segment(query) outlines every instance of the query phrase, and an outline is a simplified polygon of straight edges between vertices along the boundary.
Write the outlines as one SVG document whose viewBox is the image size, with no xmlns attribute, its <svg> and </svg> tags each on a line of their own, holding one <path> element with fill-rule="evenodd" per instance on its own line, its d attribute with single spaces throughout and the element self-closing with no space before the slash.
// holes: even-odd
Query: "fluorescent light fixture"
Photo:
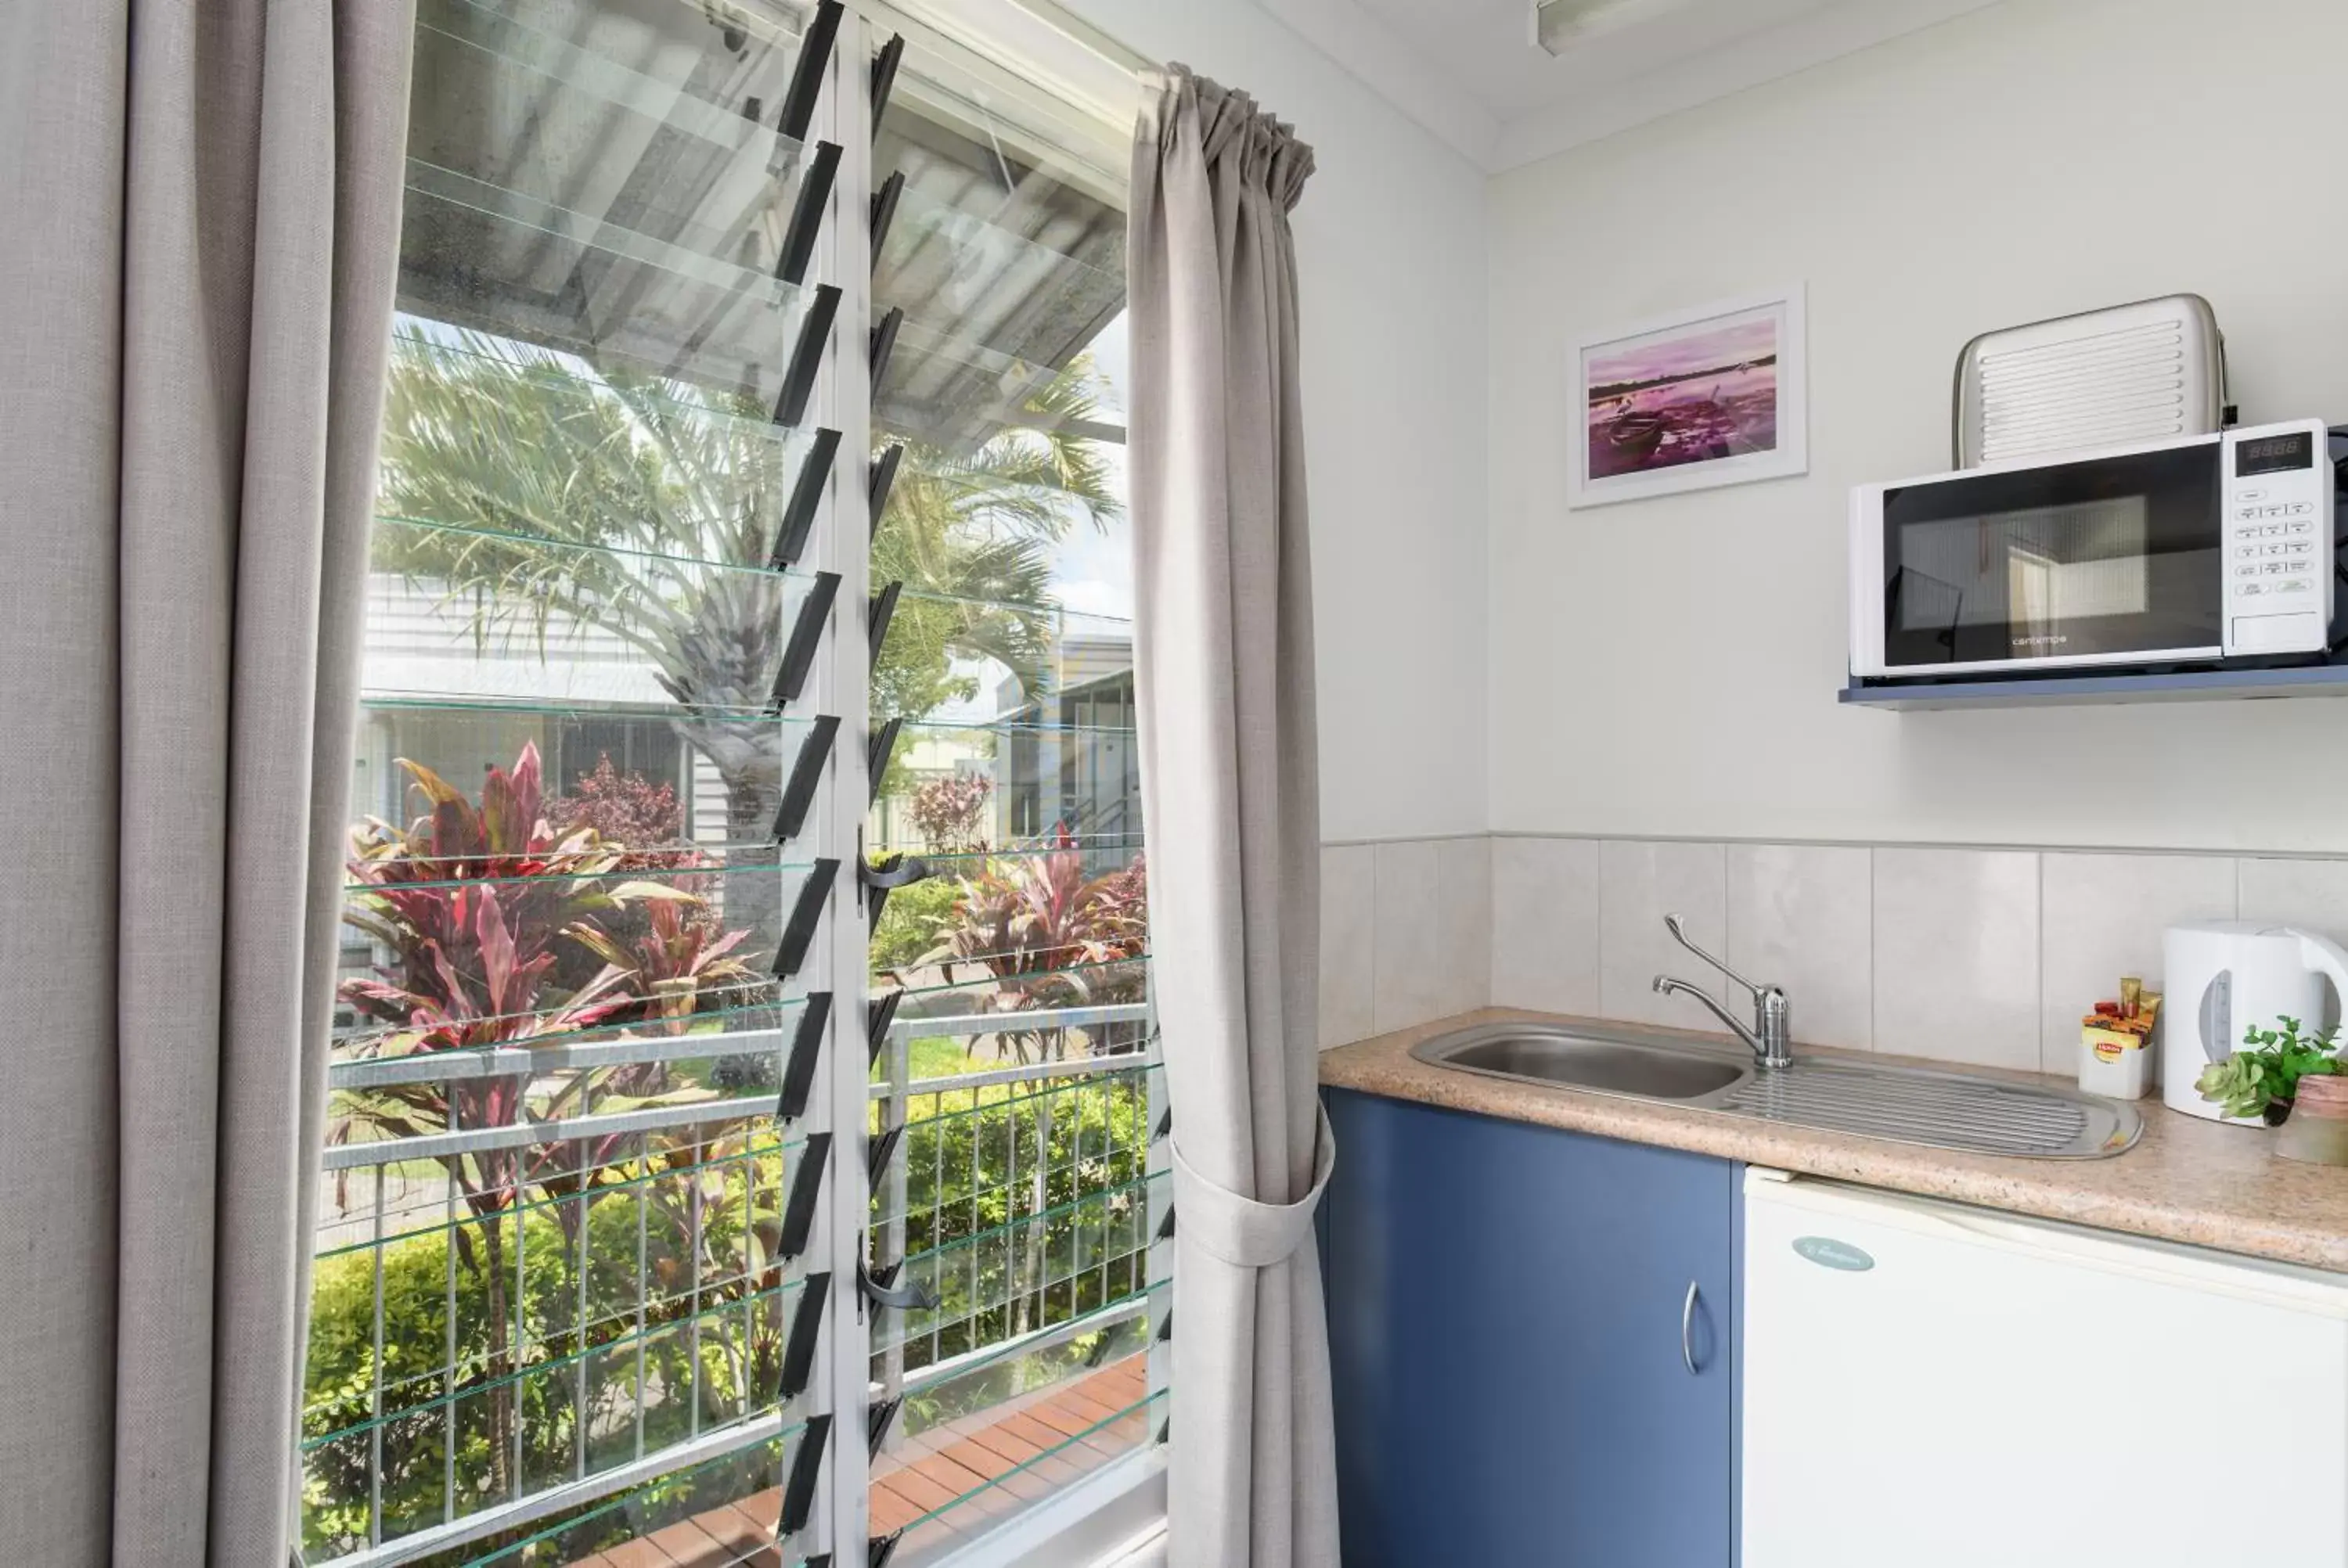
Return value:
<svg viewBox="0 0 2348 1568">
<path fill-rule="evenodd" d="M 1532 8 L 1532 41 L 1552 56 L 1559 56 L 1595 36 L 1653 18 L 1684 6 L 1688 0 L 1535 0 Z"/>
</svg>

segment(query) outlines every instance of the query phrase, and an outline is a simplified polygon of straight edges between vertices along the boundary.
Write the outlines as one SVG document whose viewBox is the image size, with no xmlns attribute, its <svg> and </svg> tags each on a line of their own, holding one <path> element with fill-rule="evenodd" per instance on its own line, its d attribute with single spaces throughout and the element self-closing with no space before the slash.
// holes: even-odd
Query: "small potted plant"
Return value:
<svg viewBox="0 0 2348 1568">
<path fill-rule="evenodd" d="M 2219 1105 L 2229 1117 L 2257 1118 L 2278 1130 L 2275 1153 L 2284 1157 L 2331 1164 L 2348 1164 L 2348 1065 L 2339 1058 L 2340 1027 L 2305 1033 L 2299 1020 L 2278 1016 L 2279 1030 L 2263 1030 L 2252 1025 L 2245 1033 L 2244 1049 L 2205 1069 L 2195 1086 L 2204 1099 Z"/>
</svg>

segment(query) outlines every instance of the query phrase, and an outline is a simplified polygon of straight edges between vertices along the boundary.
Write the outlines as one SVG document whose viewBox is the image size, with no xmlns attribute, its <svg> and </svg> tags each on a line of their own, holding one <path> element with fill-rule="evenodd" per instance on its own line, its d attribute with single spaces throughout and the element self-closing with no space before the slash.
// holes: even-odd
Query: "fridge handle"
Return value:
<svg viewBox="0 0 2348 1568">
<path fill-rule="evenodd" d="M 1681 1347 L 1684 1364 L 1690 1376 L 1699 1375 L 1699 1369 L 1694 1355 L 1692 1340 L 1693 1318 L 1698 1300 L 1699 1291 L 1697 1282 L 1692 1279 L 1688 1285 L 1683 1306 L 1681 1327 Z"/>
</svg>

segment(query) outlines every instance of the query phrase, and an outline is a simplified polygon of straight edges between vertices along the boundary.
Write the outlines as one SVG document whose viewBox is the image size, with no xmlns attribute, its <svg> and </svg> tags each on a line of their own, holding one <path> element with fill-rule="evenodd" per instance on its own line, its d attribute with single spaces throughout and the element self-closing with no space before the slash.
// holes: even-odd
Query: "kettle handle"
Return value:
<svg viewBox="0 0 2348 1568">
<path fill-rule="evenodd" d="M 2330 981 L 2344 1012 L 2348 1014 L 2348 951 L 2324 936 L 2291 927 L 2288 930 L 2300 940 L 2302 964 L 2307 970 L 2322 973 Z"/>
</svg>

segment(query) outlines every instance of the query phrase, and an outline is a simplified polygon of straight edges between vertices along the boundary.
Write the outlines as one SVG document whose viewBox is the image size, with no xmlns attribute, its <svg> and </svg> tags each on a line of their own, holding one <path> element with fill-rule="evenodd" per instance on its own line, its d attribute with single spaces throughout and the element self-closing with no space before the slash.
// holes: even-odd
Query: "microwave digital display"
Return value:
<svg viewBox="0 0 2348 1568">
<path fill-rule="evenodd" d="M 2243 440 L 2237 443 L 2235 477 L 2239 478 L 2280 472 L 2303 470 L 2314 466 L 2313 436 L 2311 433 L 2303 431 L 2286 435 Z"/>
</svg>

